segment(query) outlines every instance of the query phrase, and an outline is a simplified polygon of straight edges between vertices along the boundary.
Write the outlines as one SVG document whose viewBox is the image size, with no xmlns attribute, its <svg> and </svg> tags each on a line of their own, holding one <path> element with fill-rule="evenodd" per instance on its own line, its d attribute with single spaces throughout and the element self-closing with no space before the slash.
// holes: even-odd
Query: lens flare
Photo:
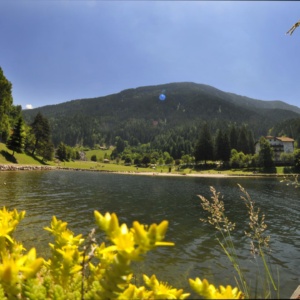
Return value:
<svg viewBox="0 0 300 300">
<path fill-rule="evenodd" d="M 160 100 L 163 101 L 167 98 L 166 97 L 164 94 L 160 94 L 159 97 Z"/>
</svg>

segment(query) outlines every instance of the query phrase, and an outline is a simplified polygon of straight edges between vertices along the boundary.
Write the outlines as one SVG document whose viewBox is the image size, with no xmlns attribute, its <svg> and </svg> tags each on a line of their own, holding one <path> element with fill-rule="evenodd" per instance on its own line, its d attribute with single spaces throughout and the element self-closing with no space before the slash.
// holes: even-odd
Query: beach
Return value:
<svg viewBox="0 0 300 300">
<path fill-rule="evenodd" d="M 55 170 L 78 171 L 86 171 L 95 172 L 110 173 L 128 175 L 153 176 L 162 176 L 167 177 L 165 176 L 176 177 L 208 177 L 215 178 L 238 177 L 279 177 L 294 176 L 297 174 L 278 174 L 274 173 L 270 174 L 261 173 L 245 174 L 240 173 L 234 174 L 218 173 L 214 173 L 206 172 L 202 171 L 197 173 L 183 173 L 159 172 L 151 171 L 153 172 L 131 171 L 114 171 L 97 169 L 79 168 L 75 168 L 59 166 L 39 165 L 30 165 L 8 164 L 0 164 L 0 171 L 42 171 Z"/>
</svg>

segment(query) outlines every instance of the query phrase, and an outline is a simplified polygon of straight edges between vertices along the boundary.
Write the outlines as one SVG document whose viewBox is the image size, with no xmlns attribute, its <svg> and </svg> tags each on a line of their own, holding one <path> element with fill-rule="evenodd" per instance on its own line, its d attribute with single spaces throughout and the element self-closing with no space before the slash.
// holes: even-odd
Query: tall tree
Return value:
<svg viewBox="0 0 300 300">
<path fill-rule="evenodd" d="M 231 150 L 228 136 L 226 132 L 224 134 L 221 129 L 219 129 L 216 136 L 215 145 L 215 158 L 216 160 L 220 160 L 224 162 L 229 162 L 231 154 Z"/>
<path fill-rule="evenodd" d="M 270 168 L 274 166 L 274 159 L 273 161 L 274 154 L 270 144 L 264 137 L 261 137 L 259 141 L 260 147 L 260 148 L 258 156 L 259 165 L 263 167 L 264 168 Z"/>
<path fill-rule="evenodd" d="M 200 136 L 197 143 L 196 142 L 195 150 L 195 154 L 194 152 L 196 162 L 203 161 L 204 161 L 206 165 L 207 160 L 212 160 L 213 158 L 213 149 L 214 151 L 212 137 L 209 129 L 207 123 L 205 123 L 202 128 L 201 133 L 200 131 Z"/>
<path fill-rule="evenodd" d="M 221 129 L 218 129 L 217 132 L 215 139 L 215 159 L 217 160 L 221 160 L 222 155 L 223 141 L 223 133 Z"/>
<path fill-rule="evenodd" d="M 242 151 L 245 154 L 249 154 L 250 152 L 249 146 L 248 135 L 247 130 L 245 125 L 243 125 L 240 130 L 238 137 L 237 144 L 237 149 L 238 151 Z"/>
<path fill-rule="evenodd" d="M 253 132 L 252 130 L 248 130 L 248 147 L 250 152 L 248 153 L 250 154 L 254 154 L 255 152 L 255 141 L 254 137 Z"/>
<path fill-rule="evenodd" d="M 47 118 L 45 118 L 39 111 L 31 125 L 32 131 L 34 135 L 34 139 L 32 147 L 32 156 L 36 153 L 43 156 L 43 153 L 47 153 L 45 151 L 45 147 L 49 147 L 49 143 L 51 143 L 51 132 L 49 123 Z"/>
<path fill-rule="evenodd" d="M 233 124 L 230 129 L 229 136 L 230 145 L 231 149 L 236 149 L 237 151 L 237 146 L 238 134 L 237 130 L 234 124 Z"/>
<path fill-rule="evenodd" d="M 61 141 L 56 151 L 56 156 L 57 154 L 58 159 L 62 161 L 67 160 L 67 150 L 66 145 L 62 142 Z"/>
<path fill-rule="evenodd" d="M 9 113 L 12 106 L 13 101 L 12 94 L 12 86 L 11 82 L 6 79 L 3 72 L 1 66 L 0 69 L 0 141 L 2 141 L 6 142 L 7 138 L 8 138 L 10 129 L 9 118 Z"/>
<path fill-rule="evenodd" d="M 23 151 L 25 142 L 25 133 L 24 122 L 21 116 L 19 118 L 13 129 L 12 135 L 9 138 L 6 144 L 7 144 L 7 148 L 13 151 L 12 156 L 13 154 L 13 157 L 15 152 L 19 152 L 19 153 Z"/>
<path fill-rule="evenodd" d="M 298 173 L 300 170 L 300 149 L 296 149 L 294 152 L 294 161 L 295 169 Z"/>
<path fill-rule="evenodd" d="M 223 146 L 221 154 L 221 160 L 226 163 L 229 162 L 231 154 L 231 150 L 230 145 L 229 138 L 226 132 L 223 135 Z"/>
</svg>

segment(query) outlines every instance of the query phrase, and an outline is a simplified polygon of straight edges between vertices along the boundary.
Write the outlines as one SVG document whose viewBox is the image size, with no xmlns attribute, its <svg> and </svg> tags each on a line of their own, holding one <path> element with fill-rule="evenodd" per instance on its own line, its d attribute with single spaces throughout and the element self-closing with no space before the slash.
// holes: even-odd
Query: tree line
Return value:
<svg viewBox="0 0 300 300">
<path fill-rule="evenodd" d="M 34 119 L 33 123 L 29 125 L 25 123 L 21 113 L 22 109 L 21 106 L 17 106 L 13 105 L 12 88 L 12 84 L 5 76 L 1 67 L 0 68 L 0 142 L 5 143 L 12 152 L 13 157 L 16 151 L 18 153 L 25 151 L 33 156 L 37 155 L 42 157 L 45 161 L 53 159 L 54 150 L 54 146 L 51 139 L 51 131 L 48 119 L 41 114 L 39 112 Z"/>
</svg>

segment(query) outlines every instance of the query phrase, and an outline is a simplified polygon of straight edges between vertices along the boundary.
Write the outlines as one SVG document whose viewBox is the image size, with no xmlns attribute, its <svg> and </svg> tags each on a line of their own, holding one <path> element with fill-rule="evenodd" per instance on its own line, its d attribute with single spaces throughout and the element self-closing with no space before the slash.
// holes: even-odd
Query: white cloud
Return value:
<svg viewBox="0 0 300 300">
<path fill-rule="evenodd" d="M 33 109 L 33 106 L 30 104 L 26 104 L 25 108 L 26 106 L 26 109 Z"/>
</svg>

